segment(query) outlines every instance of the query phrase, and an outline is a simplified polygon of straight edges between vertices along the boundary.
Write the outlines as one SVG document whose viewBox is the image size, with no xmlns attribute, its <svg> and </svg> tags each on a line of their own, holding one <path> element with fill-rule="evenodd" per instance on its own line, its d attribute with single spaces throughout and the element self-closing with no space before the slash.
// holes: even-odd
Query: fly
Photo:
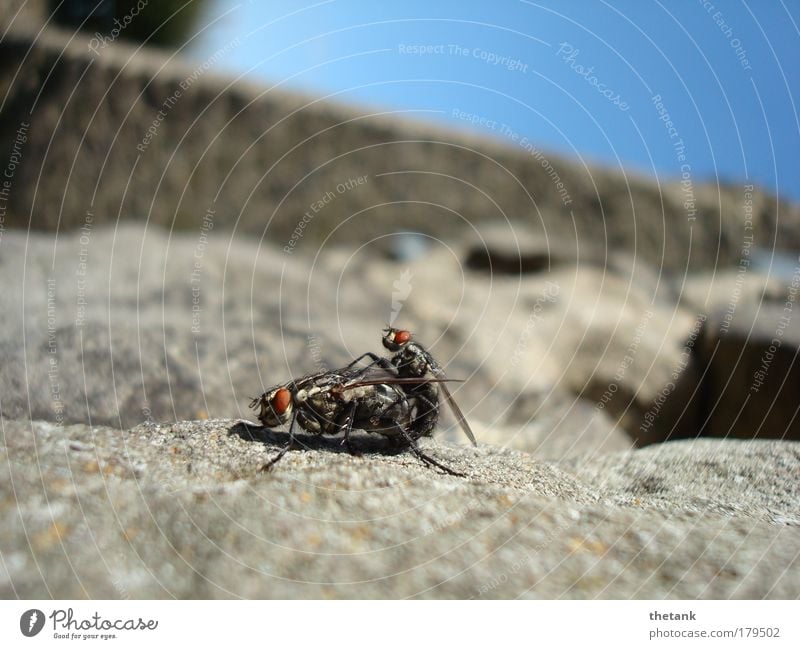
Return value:
<svg viewBox="0 0 800 649">
<path fill-rule="evenodd" d="M 351 452 L 355 452 L 350 443 L 351 430 L 358 429 L 382 435 L 393 440 L 401 447 L 406 447 L 425 464 L 439 468 L 449 474 L 464 477 L 461 473 L 451 470 L 423 452 L 416 441 L 422 437 L 431 436 L 438 420 L 439 411 L 436 384 L 443 384 L 444 378 L 401 376 L 391 364 L 388 369 L 379 367 L 355 368 L 358 359 L 345 368 L 310 375 L 274 386 L 252 401 L 249 407 L 258 409 L 258 418 L 265 427 L 273 427 L 289 423 L 289 443 L 261 468 L 266 471 L 276 464 L 294 444 L 296 426 L 312 434 L 323 435 L 344 434 L 342 444 Z"/>
<path fill-rule="evenodd" d="M 438 389 L 432 385 L 434 382 L 443 395 L 463 431 L 473 445 L 478 446 L 474 434 L 466 419 L 446 385 L 448 380 L 442 367 L 422 345 L 414 340 L 411 332 L 390 327 L 383 330 L 382 345 L 394 355 L 388 360 L 369 351 L 356 359 L 355 363 L 364 358 L 371 358 L 372 364 L 389 371 L 395 372 L 399 378 L 414 378 L 421 379 L 430 374 L 433 377 L 427 380 L 435 394 L 434 398 L 438 409 Z M 410 385 L 406 391 L 412 395 L 418 390 L 423 390 L 426 382 L 416 386 Z"/>
</svg>

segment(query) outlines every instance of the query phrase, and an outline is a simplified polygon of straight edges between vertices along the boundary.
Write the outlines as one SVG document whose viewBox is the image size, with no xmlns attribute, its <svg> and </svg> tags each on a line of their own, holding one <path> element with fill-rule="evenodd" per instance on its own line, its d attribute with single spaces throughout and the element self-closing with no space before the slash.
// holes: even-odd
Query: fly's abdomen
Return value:
<svg viewBox="0 0 800 649">
<path fill-rule="evenodd" d="M 415 408 L 414 417 L 410 427 L 413 437 L 417 438 L 432 435 L 438 421 L 439 415 L 439 392 L 435 385 L 431 383 L 425 383 L 413 389 L 410 393 L 413 397 Z"/>
</svg>

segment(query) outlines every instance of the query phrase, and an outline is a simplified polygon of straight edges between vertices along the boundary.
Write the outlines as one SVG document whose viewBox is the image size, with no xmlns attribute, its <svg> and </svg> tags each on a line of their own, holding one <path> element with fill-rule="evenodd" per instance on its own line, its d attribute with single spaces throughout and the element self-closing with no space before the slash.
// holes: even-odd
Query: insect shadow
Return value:
<svg viewBox="0 0 800 649">
<path fill-rule="evenodd" d="M 351 438 L 351 451 L 342 442 L 342 436 L 334 437 L 298 432 L 294 434 L 295 449 L 312 450 L 323 450 L 327 452 L 339 453 L 363 455 L 380 455 L 391 456 L 406 453 L 408 449 L 394 440 L 367 434 L 359 431 L 353 431 Z M 246 441 L 255 442 L 260 442 L 267 446 L 283 448 L 290 442 L 290 433 L 241 421 L 229 428 L 229 434 L 238 436 Z"/>
</svg>

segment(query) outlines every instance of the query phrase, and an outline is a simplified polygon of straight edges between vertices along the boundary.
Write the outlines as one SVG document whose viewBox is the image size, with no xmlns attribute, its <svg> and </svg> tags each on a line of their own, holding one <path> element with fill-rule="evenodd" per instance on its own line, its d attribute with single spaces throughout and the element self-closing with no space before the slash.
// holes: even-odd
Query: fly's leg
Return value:
<svg viewBox="0 0 800 649">
<path fill-rule="evenodd" d="M 372 362 L 367 367 L 377 365 L 383 369 L 390 371 L 396 374 L 397 368 L 387 359 L 371 352 L 367 352 L 354 359 L 351 363 L 346 366 L 346 369 L 350 369 L 365 358 L 369 358 Z"/>
<path fill-rule="evenodd" d="M 467 477 L 465 474 L 458 472 L 447 467 L 426 454 L 420 449 L 417 443 L 408 432 L 400 426 L 397 426 L 407 441 L 412 452 L 417 458 L 427 465 L 436 467 L 448 474 L 458 477 Z"/>
<path fill-rule="evenodd" d="M 365 358 L 370 358 L 373 364 L 377 363 L 381 358 L 377 355 L 371 352 L 367 352 L 354 359 L 351 363 L 346 366 L 346 369 L 350 369 L 361 361 Z"/>
<path fill-rule="evenodd" d="M 357 407 L 356 403 L 351 403 L 345 415 L 344 422 L 342 426 L 344 432 L 344 436 L 341 443 L 351 455 L 359 456 L 362 454 L 353 447 L 350 439 L 350 435 L 352 431 L 354 418 Z"/>
<path fill-rule="evenodd" d="M 279 461 L 294 444 L 295 440 L 294 435 L 294 429 L 297 415 L 296 411 L 292 416 L 289 431 L 289 441 L 284 448 L 283 448 L 268 462 L 259 469 L 260 472 L 269 472 L 275 464 Z"/>
</svg>

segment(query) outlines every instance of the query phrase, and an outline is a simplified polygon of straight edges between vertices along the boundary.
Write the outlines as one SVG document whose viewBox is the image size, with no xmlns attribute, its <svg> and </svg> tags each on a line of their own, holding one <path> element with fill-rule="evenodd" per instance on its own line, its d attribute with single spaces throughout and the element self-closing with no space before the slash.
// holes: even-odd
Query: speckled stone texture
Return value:
<svg viewBox="0 0 800 649">
<path fill-rule="evenodd" d="M 123 597 L 438 598 L 796 598 L 800 592 L 800 446 L 795 442 L 702 440 L 675 442 L 584 460 L 543 462 L 528 454 L 492 446 L 471 447 L 428 442 L 425 450 L 469 476 L 457 479 L 424 467 L 409 454 L 390 454 L 371 438 L 363 440 L 360 458 L 341 452 L 337 440 L 305 440 L 311 447 L 290 452 L 269 474 L 258 470 L 286 437 L 251 428 L 236 420 L 209 420 L 162 425 L 145 424 L 128 431 L 97 427 L 5 422 L 0 473 L 2 511 L 0 593 L 5 597 Z"/>
</svg>

